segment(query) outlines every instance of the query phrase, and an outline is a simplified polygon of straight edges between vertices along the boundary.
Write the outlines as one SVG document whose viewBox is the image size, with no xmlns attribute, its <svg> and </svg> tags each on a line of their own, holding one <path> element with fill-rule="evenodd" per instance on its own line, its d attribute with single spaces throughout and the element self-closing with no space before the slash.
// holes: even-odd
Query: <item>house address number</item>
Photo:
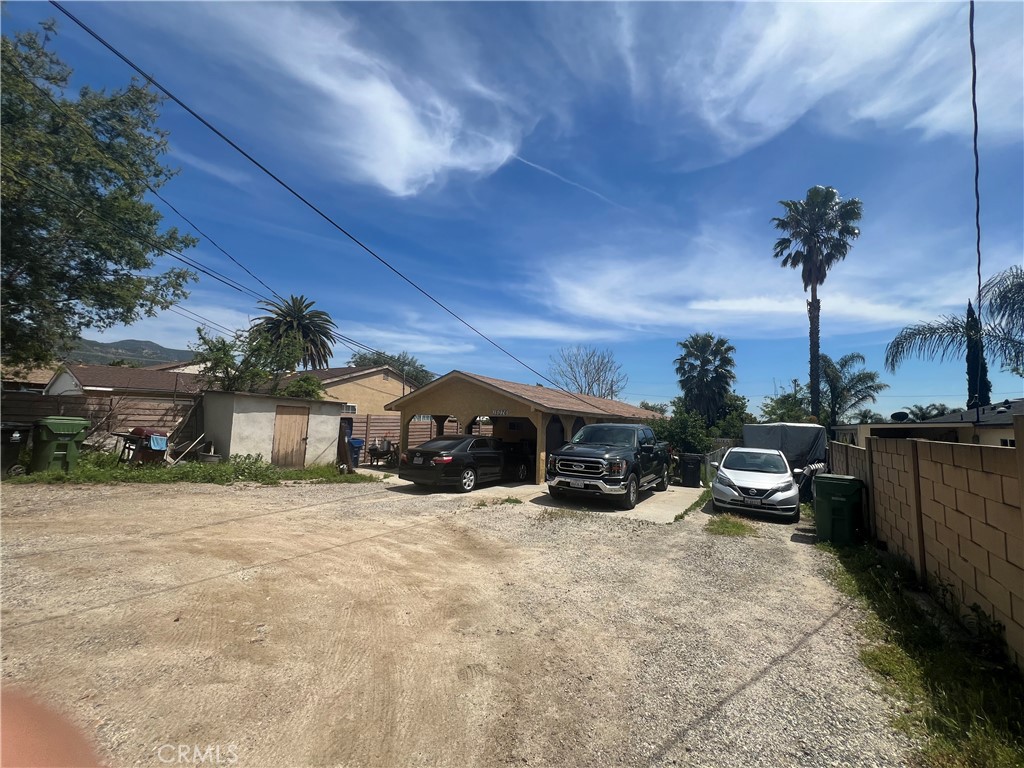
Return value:
<svg viewBox="0 0 1024 768">
<path fill-rule="evenodd" d="M 492 409 L 491 416 L 500 417 L 508 415 L 508 409 Z"/>
</svg>

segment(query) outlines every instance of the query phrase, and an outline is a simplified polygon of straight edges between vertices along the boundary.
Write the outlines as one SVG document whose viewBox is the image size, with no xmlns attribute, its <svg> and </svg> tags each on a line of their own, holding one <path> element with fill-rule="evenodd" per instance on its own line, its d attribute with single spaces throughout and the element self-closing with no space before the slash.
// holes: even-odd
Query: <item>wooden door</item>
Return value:
<svg viewBox="0 0 1024 768">
<path fill-rule="evenodd" d="M 276 411 L 273 445 L 271 463 L 276 466 L 288 468 L 304 468 L 309 414 L 309 407 L 278 405 Z"/>
</svg>

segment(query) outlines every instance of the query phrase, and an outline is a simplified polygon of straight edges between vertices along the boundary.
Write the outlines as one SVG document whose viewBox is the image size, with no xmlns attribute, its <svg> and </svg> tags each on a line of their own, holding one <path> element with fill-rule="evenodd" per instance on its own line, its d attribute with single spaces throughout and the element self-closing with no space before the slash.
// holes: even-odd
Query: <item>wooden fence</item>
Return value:
<svg viewBox="0 0 1024 768">
<path fill-rule="evenodd" d="M 198 396 L 180 395 L 173 398 L 134 396 L 65 395 L 51 396 L 22 392 L 4 392 L 0 401 L 3 421 L 29 423 L 48 416 L 71 416 L 86 419 L 90 422 L 92 434 L 128 431 L 136 427 L 150 427 L 165 430 L 182 440 L 197 437 L 198 433 L 190 435 L 197 427 L 201 430 L 200 400 Z"/>
</svg>

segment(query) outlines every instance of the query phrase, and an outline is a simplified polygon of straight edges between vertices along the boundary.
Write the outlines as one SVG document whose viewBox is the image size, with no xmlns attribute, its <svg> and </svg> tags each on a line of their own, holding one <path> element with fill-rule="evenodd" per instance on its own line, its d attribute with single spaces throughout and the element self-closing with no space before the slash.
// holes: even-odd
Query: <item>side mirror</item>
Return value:
<svg viewBox="0 0 1024 768">
<path fill-rule="evenodd" d="M 712 468 L 717 469 L 719 468 L 719 462 L 712 461 L 710 464 Z"/>
<path fill-rule="evenodd" d="M 797 468 L 792 470 L 792 473 L 794 477 L 801 475 L 805 472 L 802 468 Z"/>
</svg>

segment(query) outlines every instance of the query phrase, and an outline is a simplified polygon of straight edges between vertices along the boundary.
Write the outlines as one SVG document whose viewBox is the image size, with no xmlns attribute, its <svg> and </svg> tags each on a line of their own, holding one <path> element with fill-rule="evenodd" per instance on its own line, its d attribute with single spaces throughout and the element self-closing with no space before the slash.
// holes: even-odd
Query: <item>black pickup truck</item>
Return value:
<svg viewBox="0 0 1024 768">
<path fill-rule="evenodd" d="M 548 452 L 546 476 L 549 494 L 554 498 L 570 494 L 615 498 L 621 509 L 635 508 L 640 491 L 653 487 L 659 491 L 667 490 L 670 458 L 666 443 L 657 441 L 651 427 L 635 424 L 596 424 L 584 426 L 565 446 Z"/>
</svg>

